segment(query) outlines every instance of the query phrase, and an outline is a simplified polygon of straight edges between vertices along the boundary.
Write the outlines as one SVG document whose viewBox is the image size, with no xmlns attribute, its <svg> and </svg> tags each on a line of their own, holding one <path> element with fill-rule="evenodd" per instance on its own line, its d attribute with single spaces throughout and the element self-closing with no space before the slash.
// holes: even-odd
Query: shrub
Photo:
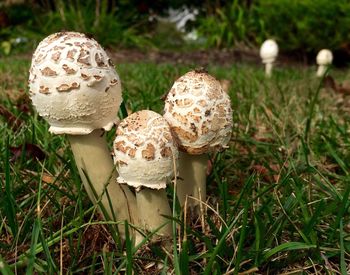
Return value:
<svg viewBox="0 0 350 275">
<path fill-rule="evenodd" d="M 325 47 L 336 50 L 346 47 L 350 47 L 350 33 L 349 29 L 350 23 L 350 2 L 346 0 L 333 0 L 335 1 L 321 0 L 316 1 L 312 0 L 295 1 L 285 0 L 243 1 L 233 0 L 224 4 L 205 9 L 198 21 L 198 30 L 200 34 L 206 38 L 208 47 L 231 47 L 239 43 L 252 44 L 258 46 L 268 37 L 274 37 L 279 43 L 281 49 L 285 51 L 301 51 L 305 53 L 313 53 Z"/>
<path fill-rule="evenodd" d="M 265 26 L 265 33 L 262 35 L 276 37 L 283 48 L 288 51 L 295 50 L 302 50 L 308 52 L 315 52 L 322 48 L 338 49 L 344 46 L 349 41 L 350 35 L 349 29 L 350 23 L 350 2 L 346 0 L 336 0 L 332 1 L 324 0 L 306 0 L 300 1 L 280 0 L 278 1 L 270 0 L 259 1 L 259 5 L 256 7 L 259 19 L 263 21 Z"/>
</svg>

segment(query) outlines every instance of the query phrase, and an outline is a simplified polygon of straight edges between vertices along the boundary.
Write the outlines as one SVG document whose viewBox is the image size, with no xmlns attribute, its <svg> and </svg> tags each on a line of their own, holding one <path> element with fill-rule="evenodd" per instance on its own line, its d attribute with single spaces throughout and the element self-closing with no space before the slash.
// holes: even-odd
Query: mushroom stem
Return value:
<svg viewBox="0 0 350 275">
<path fill-rule="evenodd" d="M 136 192 L 137 207 L 142 226 L 149 231 L 153 231 L 163 225 L 156 234 L 166 237 L 170 237 L 172 233 L 172 229 L 170 221 L 164 216 L 172 216 L 171 209 L 169 205 L 166 193 L 166 189 L 154 189 L 142 187 L 141 190 L 137 191 Z"/>
<path fill-rule="evenodd" d="M 317 77 L 321 77 L 325 74 L 327 67 L 324 65 L 319 65 L 317 70 L 317 74 L 316 72 Z"/>
<path fill-rule="evenodd" d="M 273 63 L 271 62 L 269 62 L 265 64 L 265 73 L 267 77 L 271 77 L 272 73 Z"/>
<path fill-rule="evenodd" d="M 71 147 L 79 173 L 86 191 L 91 201 L 95 204 L 99 199 L 105 210 L 108 217 L 104 215 L 106 219 L 111 219 L 117 221 L 122 221 L 126 220 L 132 224 L 138 223 L 138 221 L 135 197 L 127 186 L 122 186 L 116 182 L 116 171 L 102 130 L 96 130 L 86 135 L 67 135 L 70 143 Z M 122 237 L 124 237 L 125 229 L 121 224 L 118 228 Z M 90 187 L 93 186 L 94 190 Z"/>
<path fill-rule="evenodd" d="M 197 214 L 201 213 L 200 212 L 200 204 L 202 201 L 206 201 L 206 177 L 208 161 L 208 157 L 207 154 L 195 155 L 191 155 L 183 152 L 179 152 L 179 158 L 178 177 L 177 194 L 180 205 L 184 208 L 187 199 L 187 206 Z M 187 197 L 189 196 L 194 198 Z"/>
</svg>

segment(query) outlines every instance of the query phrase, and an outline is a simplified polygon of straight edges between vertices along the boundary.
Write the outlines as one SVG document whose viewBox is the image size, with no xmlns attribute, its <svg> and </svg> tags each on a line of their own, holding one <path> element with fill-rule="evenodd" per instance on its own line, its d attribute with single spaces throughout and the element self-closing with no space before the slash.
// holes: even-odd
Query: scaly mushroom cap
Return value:
<svg viewBox="0 0 350 275">
<path fill-rule="evenodd" d="M 110 59 L 104 50 L 95 40 L 77 32 L 60 32 L 50 35 L 40 42 L 33 55 L 29 79 L 30 96 L 34 105 L 40 116 L 47 120 L 51 127 L 49 131 L 56 134 L 74 134 L 79 135 L 88 134 L 94 130 L 100 128 L 110 130 L 117 118 L 118 109 L 122 101 L 120 79 Z"/>
<path fill-rule="evenodd" d="M 260 49 L 260 57 L 262 58 L 262 62 L 265 63 L 275 62 L 274 61 L 278 54 L 278 47 L 277 43 L 273 40 L 271 39 L 267 39 L 269 40 L 265 40 Z"/>
<path fill-rule="evenodd" d="M 219 151 L 226 147 L 231 137 L 233 122 L 231 104 L 230 99 L 217 80 L 206 72 L 195 70 L 187 73 L 175 81 L 165 100 L 164 117 L 170 125 L 174 136 L 180 149 L 190 154 L 198 155 L 212 151 Z"/>
<path fill-rule="evenodd" d="M 119 173 L 118 182 L 122 183 L 126 183 L 137 188 L 143 186 L 154 189 L 166 188 L 166 181 L 174 175 L 174 159 L 177 163 L 178 151 L 171 133 L 170 127 L 165 119 L 160 115 L 152 111 L 144 110 L 132 114 L 123 120 L 118 126 L 113 146 L 114 150 L 114 159 Z"/>
<path fill-rule="evenodd" d="M 316 61 L 318 65 L 328 65 L 332 63 L 333 59 L 333 55 L 331 51 L 327 49 L 323 49 L 321 50 L 320 50 L 316 58 Z"/>
</svg>

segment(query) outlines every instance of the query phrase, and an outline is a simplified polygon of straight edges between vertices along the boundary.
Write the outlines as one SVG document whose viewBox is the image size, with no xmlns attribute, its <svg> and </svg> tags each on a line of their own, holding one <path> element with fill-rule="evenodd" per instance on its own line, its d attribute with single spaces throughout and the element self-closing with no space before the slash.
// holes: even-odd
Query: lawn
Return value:
<svg viewBox="0 0 350 275">
<path fill-rule="evenodd" d="M 1 162 L 0 167 L 1 190 L 0 205 L 0 269 L 3 274 L 56 274 L 60 272 L 74 274 L 165 274 L 170 273 L 181 274 L 350 274 L 350 232 L 349 199 L 350 187 L 349 166 L 350 160 L 349 119 L 350 101 L 346 95 L 324 87 L 321 80 L 315 78 L 315 67 L 277 66 L 271 79 L 266 79 L 261 65 L 244 63 L 221 66 L 212 64 L 206 69 L 220 81 L 231 97 L 234 114 L 233 134 L 228 150 L 211 156 L 212 166 L 207 182 L 209 199 L 206 211 L 198 221 L 185 222 L 180 209 L 175 209 L 173 221 L 177 226 L 173 253 L 168 253 L 156 243 L 148 243 L 138 249 L 133 248 L 128 240 L 121 244 L 113 222 L 104 222 L 85 194 L 66 137 L 49 134 L 47 123 L 33 110 L 27 96 L 27 82 L 30 59 L 25 57 L 9 58 L 0 59 Z M 163 102 L 160 98 L 168 91 L 174 80 L 197 65 L 139 63 L 117 64 L 116 68 L 122 81 L 123 95 L 127 109 L 131 112 L 146 109 L 162 112 Z M 347 72 L 334 69 L 329 72 L 337 82 L 341 83 L 350 76 Z M 113 128 L 107 135 L 110 147 L 115 133 Z M 171 202 L 173 189 L 169 188 L 168 193 Z"/>
</svg>

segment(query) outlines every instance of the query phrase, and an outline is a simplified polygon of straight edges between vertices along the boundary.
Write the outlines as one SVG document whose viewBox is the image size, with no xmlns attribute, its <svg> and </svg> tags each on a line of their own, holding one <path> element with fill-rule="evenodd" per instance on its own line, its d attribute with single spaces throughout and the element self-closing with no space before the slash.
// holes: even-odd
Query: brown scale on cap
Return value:
<svg viewBox="0 0 350 275">
<path fill-rule="evenodd" d="M 81 73 L 81 78 L 84 80 L 89 80 L 91 76 L 87 75 L 88 74 Z"/>
<path fill-rule="evenodd" d="M 56 87 L 57 91 L 62 92 L 68 92 L 74 89 L 79 89 L 79 84 L 75 82 L 74 82 L 70 84 L 62 84 L 58 87 L 57 88 Z"/>
<path fill-rule="evenodd" d="M 77 71 L 70 67 L 66 64 L 63 64 L 62 67 L 65 71 L 67 74 L 72 75 L 70 74 L 75 74 Z"/>
<path fill-rule="evenodd" d="M 110 83 L 111 86 L 117 85 L 118 84 L 118 80 L 116 79 L 112 79 Z"/>
<path fill-rule="evenodd" d="M 77 49 L 71 49 L 73 50 L 68 50 L 66 55 L 67 59 L 74 60 L 75 58 L 76 53 L 78 52 Z"/>
<path fill-rule="evenodd" d="M 202 69 L 189 72 L 175 81 L 165 101 L 164 115 L 171 127 L 180 149 L 191 154 L 201 154 L 210 151 L 220 150 L 226 147 L 231 135 L 232 129 L 232 112 L 230 99 L 227 94 L 223 91 L 219 81 Z"/>
<path fill-rule="evenodd" d="M 121 141 L 114 144 L 114 150 L 117 151 L 121 152 L 125 154 L 126 154 L 132 158 L 135 157 L 136 151 L 136 149 L 132 148 L 129 145 L 128 147 L 124 141 Z"/>
<path fill-rule="evenodd" d="M 62 46 L 56 46 L 52 49 L 55 51 L 60 51 L 64 49 L 66 47 Z"/>
<path fill-rule="evenodd" d="M 51 59 L 56 62 L 60 59 L 61 53 L 60 51 L 56 51 L 58 52 L 54 52 L 51 56 Z"/>
<path fill-rule="evenodd" d="M 93 75 L 93 77 L 94 77 L 96 81 L 101 81 L 103 77 L 99 75 Z"/>
<path fill-rule="evenodd" d="M 154 145 L 150 144 L 147 144 L 146 149 L 142 150 L 142 157 L 147 160 L 154 160 L 155 158 L 155 149 Z"/>
<path fill-rule="evenodd" d="M 78 62 L 83 64 L 87 66 L 91 66 L 90 59 L 90 52 L 82 49 L 80 52 L 79 56 L 77 60 Z"/>
<path fill-rule="evenodd" d="M 57 72 L 48 67 L 45 67 L 45 68 L 41 70 L 42 75 L 45 76 L 50 76 L 48 77 L 53 76 L 57 76 Z"/>
<path fill-rule="evenodd" d="M 40 86 L 39 92 L 43 94 L 49 94 L 49 88 L 44 86 Z"/>
<path fill-rule="evenodd" d="M 102 55 L 98 53 L 96 53 L 95 56 L 95 61 L 98 67 L 106 67 L 106 63 L 105 65 Z"/>
<path fill-rule="evenodd" d="M 171 157 L 172 155 L 172 151 L 170 147 L 163 147 L 165 148 L 161 149 L 161 153 L 160 151 L 161 156 L 165 158 L 166 157 Z"/>
</svg>

